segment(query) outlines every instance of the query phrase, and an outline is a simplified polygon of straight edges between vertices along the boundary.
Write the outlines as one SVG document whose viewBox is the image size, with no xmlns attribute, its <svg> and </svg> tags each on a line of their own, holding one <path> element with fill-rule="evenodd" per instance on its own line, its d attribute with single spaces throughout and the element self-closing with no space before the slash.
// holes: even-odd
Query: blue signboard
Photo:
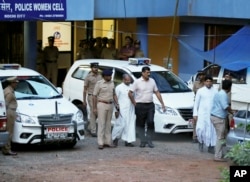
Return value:
<svg viewBox="0 0 250 182">
<path fill-rule="evenodd" d="M 21 21 L 28 20 L 42 20 L 40 21 L 49 20 L 65 20 L 66 18 L 66 0 L 0 0 L 0 20 L 8 21 L 9 20 L 19 21 L 20 19 Z"/>
</svg>

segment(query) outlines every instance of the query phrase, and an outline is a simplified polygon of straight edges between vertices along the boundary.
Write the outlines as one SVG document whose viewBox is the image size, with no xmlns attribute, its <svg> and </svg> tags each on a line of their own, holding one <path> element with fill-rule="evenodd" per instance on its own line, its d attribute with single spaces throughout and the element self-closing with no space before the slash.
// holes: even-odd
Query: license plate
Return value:
<svg viewBox="0 0 250 182">
<path fill-rule="evenodd" d="M 48 133 L 47 136 L 47 138 L 52 139 L 63 139 L 67 137 L 67 133 Z"/>
<path fill-rule="evenodd" d="M 47 127 L 46 131 L 47 135 L 47 138 L 53 139 L 53 138 L 57 139 L 61 138 L 60 139 L 66 138 L 68 133 L 68 127 L 61 126 L 59 127 Z"/>
<path fill-rule="evenodd" d="M 193 128 L 193 119 L 189 119 L 188 122 L 188 128 Z"/>
<path fill-rule="evenodd" d="M 47 133 L 64 133 L 68 132 L 68 127 L 61 126 L 59 127 L 47 127 Z"/>
</svg>

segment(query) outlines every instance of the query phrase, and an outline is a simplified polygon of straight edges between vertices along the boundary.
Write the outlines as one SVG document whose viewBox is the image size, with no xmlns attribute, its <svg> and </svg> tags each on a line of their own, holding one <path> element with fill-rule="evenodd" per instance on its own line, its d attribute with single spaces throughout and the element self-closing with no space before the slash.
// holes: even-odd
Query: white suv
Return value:
<svg viewBox="0 0 250 182">
<path fill-rule="evenodd" d="M 181 79 L 170 71 L 160 66 L 152 64 L 148 64 L 151 70 L 151 77 L 155 80 L 164 102 L 167 107 L 167 110 L 164 114 L 161 109 L 161 105 L 154 94 L 154 102 L 156 107 L 155 118 L 154 117 L 155 132 L 162 133 L 174 133 L 191 132 L 193 131 L 192 122 L 192 111 L 194 98 L 194 94 Z M 100 73 L 103 69 L 113 69 L 113 73 L 112 78 L 116 85 L 122 82 L 122 75 L 125 73 L 129 74 L 133 80 L 137 79 L 141 76 L 141 72 L 142 66 L 145 66 L 144 63 L 149 63 L 150 59 L 146 58 L 134 59 L 134 58 L 129 61 L 110 60 L 96 59 L 89 59 L 79 60 L 74 63 L 69 70 L 64 81 L 63 86 L 63 95 L 80 108 L 82 104 L 83 98 L 83 94 L 84 80 L 90 70 L 90 62 L 99 62 L 99 69 Z"/>
<path fill-rule="evenodd" d="M 61 95 L 61 88 L 56 88 L 42 75 L 37 72 L 30 69 L 24 68 L 17 64 L 4 64 L 0 66 L 0 80 L 4 89 L 7 85 L 6 78 L 13 76 L 17 76 L 19 82 L 14 94 L 16 96 L 18 105 L 17 110 L 17 118 L 15 122 L 12 140 L 13 143 L 22 144 L 61 144 L 68 147 L 72 147 L 76 144 L 77 140 L 84 140 L 84 124 L 83 115 L 81 111 Z"/>
</svg>

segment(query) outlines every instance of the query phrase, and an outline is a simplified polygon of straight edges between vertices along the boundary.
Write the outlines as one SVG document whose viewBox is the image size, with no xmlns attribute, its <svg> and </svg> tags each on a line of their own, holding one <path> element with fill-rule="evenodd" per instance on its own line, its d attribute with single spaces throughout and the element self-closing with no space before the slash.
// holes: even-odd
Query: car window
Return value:
<svg viewBox="0 0 250 182">
<path fill-rule="evenodd" d="M 191 89 L 178 77 L 171 72 L 169 71 L 151 71 L 151 76 L 155 81 L 158 88 L 161 93 L 167 93 L 184 92 L 191 92 Z M 141 72 L 133 72 L 134 76 L 137 78 L 139 78 L 141 76 Z"/>
<path fill-rule="evenodd" d="M 205 74 L 208 75 L 212 76 L 213 80 L 213 83 L 217 83 L 218 77 L 220 72 L 221 66 L 213 64 L 204 69 Z M 197 76 L 196 79 L 198 79 Z"/>
<path fill-rule="evenodd" d="M 17 99 L 17 100 L 22 99 L 46 99 L 56 97 L 62 97 L 62 96 L 57 90 L 55 87 L 53 87 L 51 83 L 41 75 L 37 76 L 18 76 L 19 83 L 18 84 L 16 89 L 15 90 L 15 95 Z M 4 88 L 8 85 L 6 81 L 4 82 L 3 83 L 3 88 Z M 2 78 L 0 79 L 4 79 L 6 78 Z"/>
<path fill-rule="evenodd" d="M 82 65 L 80 66 L 73 72 L 72 77 L 78 79 L 84 80 L 88 74 L 91 70 L 91 69 L 90 67 L 85 65 Z"/>
<path fill-rule="evenodd" d="M 250 111 L 246 112 L 246 110 L 241 110 L 236 113 L 235 117 L 242 118 L 246 118 L 246 114 L 247 114 L 247 118 L 250 118 Z"/>
<path fill-rule="evenodd" d="M 84 80 L 90 72 L 91 70 L 90 66 L 88 65 L 81 65 L 73 72 L 72 77 L 78 79 Z M 102 67 L 100 66 L 98 70 L 99 73 L 101 74 L 104 69 L 111 69 L 113 68 Z"/>
<path fill-rule="evenodd" d="M 226 73 L 230 73 L 230 74 L 232 78 L 232 82 L 234 83 L 241 84 L 246 84 L 246 79 L 247 69 L 243 69 L 238 71 L 233 71 L 225 69 L 223 74 L 223 78 Z"/>
<path fill-rule="evenodd" d="M 118 69 L 116 67 L 114 75 L 113 80 L 116 86 L 122 82 L 123 78 L 123 74 L 127 74 L 124 70 Z M 133 83 L 133 80 L 130 81 Z"/>
</svg>

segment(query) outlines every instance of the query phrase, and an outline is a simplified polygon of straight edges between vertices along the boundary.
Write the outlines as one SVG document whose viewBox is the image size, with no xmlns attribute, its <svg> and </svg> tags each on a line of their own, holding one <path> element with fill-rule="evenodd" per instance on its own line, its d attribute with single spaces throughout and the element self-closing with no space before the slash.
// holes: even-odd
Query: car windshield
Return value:
<svg viewBox="0 0 250 182">
<path fill-rule="evenodd" d="M 53 85 L 42 76 L 40 75 L 38 76 L 18 76 L 19 83 L 18 84 L 16 89 L 15 90 L 15 95 L 17 99 L 17 100 L 26 99 L 46 99 L 59 98 L 63 96 L 58 92 L 56 88 L 52 86 Z M 7 85 L 7 82 L 3 80 L 7 79 L 5 78 L 1 78 L 2 83 L 4 89 Z"/>
<path fill-rule="evenodd" d="M 152 77 L 155 81 L 160 92 L 163 93 L 168 93 L 185 92 L 192 92 L 192 90 L 178 77 L 171 72 L 169 71 L 151 71 L 151 79 Z M 134 76 L 137 78 L 141 77 L 141 72 L 133 72 Z"/>
</svg>

